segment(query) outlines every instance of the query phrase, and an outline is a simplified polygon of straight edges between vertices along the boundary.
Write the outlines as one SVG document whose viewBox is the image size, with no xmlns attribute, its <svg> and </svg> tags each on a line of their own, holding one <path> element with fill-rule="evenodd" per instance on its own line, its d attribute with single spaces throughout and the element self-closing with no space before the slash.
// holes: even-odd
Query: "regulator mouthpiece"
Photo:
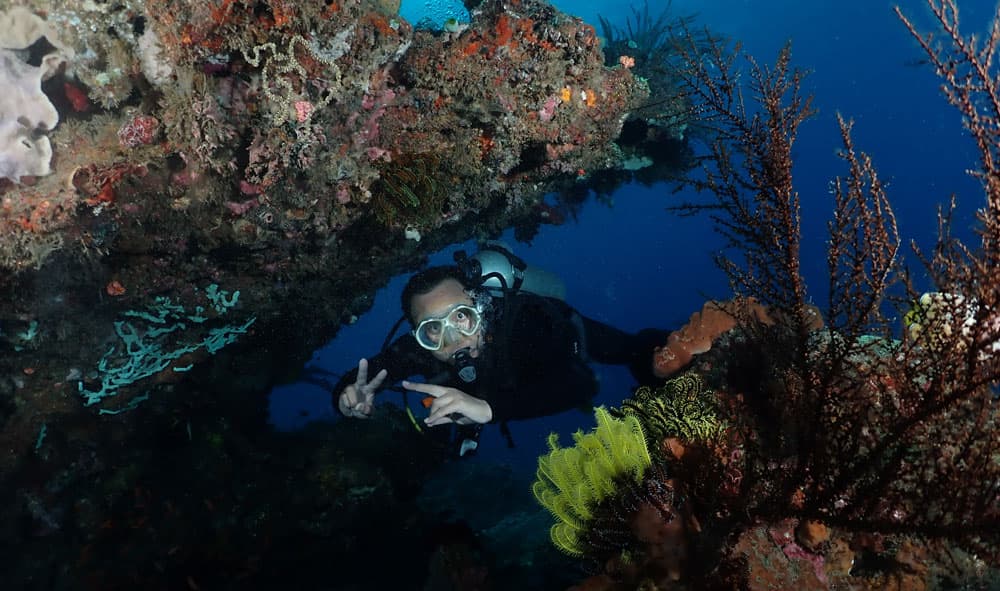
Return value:
<svg viewBox="0 0 1000 591">
<path fill-rule="evenodd" d="M 471 357 L 468 347 L 455 352 L 452 357 L 459 376 L 462 381 L 469 383 L 474 382 L 477 377 L 477 372 L 474 359 Z"/>
</svg>

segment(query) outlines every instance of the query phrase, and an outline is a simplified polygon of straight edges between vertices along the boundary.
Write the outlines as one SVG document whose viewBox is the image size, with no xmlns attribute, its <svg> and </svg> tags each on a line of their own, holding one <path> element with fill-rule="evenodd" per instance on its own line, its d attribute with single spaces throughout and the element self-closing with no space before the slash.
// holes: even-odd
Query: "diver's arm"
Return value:
<svg viewBox="0 0 1000 591">
<path fill-rule="evenodd" d="M 579 315 L 580 321 L 584 331 L 587 353 L 591 360 L 601 363 L 627 366 L 635 380 L 641 385 L 650 385 L 662 382 L 653 372 L 653 362 L 655 349 L 666 344 L 670 331 L 666 330 L 647 328 L 633 334 L 627 333 L 607 324 Z"/>
<path fill-rule="evenodd" d="M 495 422 L 542 417 L 573 409 L 586 407 L 597 393 L 598 385 L 591 371 L 582 361 L 574 359 L 558 363 L 550 364 L 541 375 L 536 375 L 530 380 L 521 380 L 515 385 L 497 390 L 486 399 L 493 412 L 491 422 Z"/>
</svg>

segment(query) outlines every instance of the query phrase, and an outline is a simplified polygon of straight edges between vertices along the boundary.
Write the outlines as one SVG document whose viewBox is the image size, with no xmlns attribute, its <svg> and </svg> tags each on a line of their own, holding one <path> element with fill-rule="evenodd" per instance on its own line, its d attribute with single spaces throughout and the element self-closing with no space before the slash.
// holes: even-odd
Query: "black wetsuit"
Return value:
<svg viewBox="0 0 1000 591">
<path fill-rule="evenodd" d="M 370 358 L 368 374 L 372 378 L 382 369 L 387 369 L 390 382 L 421 374 L 430 383 L 453 387 L 490 403 L 494 422 L 545 416 L 569 409 L 588 407 L 599 387 L 588 361 L 628 366 L 640 384 L 652 383 L 652 347 L 666 343 L 667 331 L 648 330 L 632 335 L 602 323 L 584 317 L 562 301 L 521 292 L 495 299 L 491 310 L 486 313 L 486 341 L 476 362 L 477 376 L 473 383 L 464 382 L 451 364 L 441 362 L 419 346 L 411 333 L 398 338 L 386 350 Z M 333 406 L 345 387 L 356 380 L 357 368 L 340 378 L 333 391 Z"/>
</svg>

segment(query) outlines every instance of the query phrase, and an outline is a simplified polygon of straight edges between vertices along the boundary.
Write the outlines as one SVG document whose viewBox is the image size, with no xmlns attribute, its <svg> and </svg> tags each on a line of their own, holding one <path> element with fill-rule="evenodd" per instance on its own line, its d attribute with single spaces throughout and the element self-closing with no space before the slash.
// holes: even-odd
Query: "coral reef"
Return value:
<svg viewBox="0 0 1000 591">
<path fill-rule="evenodd" d="M 621 154 L 615 140 L 648 91 L 644 82 L 622 67 L 606 67 L 594 29 L 539 0 L 483 3 L 472 12 L 471 21 L 447 31 L 415 29 L 397 15 L 392 2 L 315 3 L 165 0 L 113 2 L 35 0 L 0 11 L 0 78 L 22 92 L 6 94 L 0 120 L 0 226 L 0 342 L 6 349 L 0 365 L 0 392 L 13 402 L 0 419 L 6 453 L 0 460 L 0 473 L 16 467 L 26 456 L 42 423 L 52 432 L 75 412 L 65 398 L 100 371 L 101 355 L 123 337 L 115 327 L 123 312 L 151 309 L 161 297 L 188 311 L 204 305 L 202 293 L 211 285 L 240 294 L 239 317 L 259 319 L 239 337 L 252 343 L 260 333 L 282 341 L 294 367 L 368 304 L 365 295 L 446 243 L 494 235 L 515 224 L 522 238 L 565 217 L 565 210 L 543 204 L 543 195 L 556 189 L 586 194 L 601 171 L 616 168 Z M 185 382 L 182 375 L 166 381 L 157 370 L 127 386 L 126 399 Z M 176 343 L 202 342 L 198 328 L 188 321 Z"/>
<path fill-rule="evenodd" d="M 667 344 L 657 348 L 654 357 L 654 373 L 659 377 L 666 378 L 688 365 L 695 356 L 709 350 L 714 340 L 726 332 L 736 327 L 739 321 L 756 320 L 770 325 L 774 322 L 768 315 L 767 309 L 752 299 L 735 299 L 727 302 L 707 302 L 700 311 L 691 315 L 687 324 L 668 335 Z"/>
<path fill-rule="evenodd" d="M 684 98 L 682 78 L 678 73 L 685 67 L 674 48 L 682 39 L 689 42 L 698 36 L 698 42 L 707 45 L 714 39 L 706 32 L 691 32 L 695 17 L 674 15 L 670 1 L 660 14 L 654 18 L 650 13 L 649 1 L 645 1 L 640 8 L 630 5 L 631 16 L 626 18 L 624 27 L 617 26 L 603 16 L 599 18 L 605 44 L 605 64 L 632 70 L 635 74 L 644 78 L 650 86 L 650 96 L 638 109 L 645 121 L 651 126 L 654 133 L 675 137 L 683 137 L 692 121 L 681 115 L 687 106 Z"/>
<path fill-rule="evenodd" d="M 254 586 L 309 586 L 318 581 L 330 581 L 330 553 L 350 562 L 363 563 L 371 553 L 386 552 L 396 555 L 398 568 L 375 573 L 360 569 L 337 573 L 334 588 L 371 585 L 377 588 L 407 588 L 427 565 L 432 550 L 420 534 L 438 525 L 438 516 L 423 512 L 412 500 L 422 481 L 443 459 L 434 442 L 415 432 L 399 409 L 379 407 L 377 424 L 355 425 L 344 423 L 333 429 L 312 428 L 296 434 L 252 432 L 241 426 L 249 409 L 233 408 L 221 415 L 208 404 L 173 405 L 174 423 L 156 423 L 115 455 L 106 451 L 127 432 L 120 415 L 95 434 L 78 422 L 72 430 L 52 429 L 34 458 L 41 466 L 51 466 L 60 445 L 71 444 L 76 451 L 74 466 L 48 481 L 28 477 L 16 490 L 4 489 L 0 520 L 5 532 L 0 544 L 6 552 L 0 560 L 7 589 L 29 589 L 43 578 L 51 588 L 96 589 L 227 587 L 237 581 Z M 151 417 L 155 399 L 131 412 Z M 401 443 L 417 455 L 403 459 L 393 448 Z M 218 389 L 205 382 L 202 398 L 219 395 Z M 398 524 L 411 523 L 408 533 Z"/>
<path fill-rule="evenodd" d="M 682 374 L 657 391 L 641 389 L 616 412 L 639 419 L 656 454 L 641 483 L 626 483 L 591 509 L 593 517 L 577 535 L 594 574 L 575 589 L 882 589 L 993 588 L 1000 577 L 1000 413 L 997 408 L 1000 277 L 993 271 L 1000 260 L 1000 175 L 997 164 L 998 86 L 994 61 L 1000 42 L 1000 10 L 985 42 L 960 34 L 954 0 L 927 1 L 949 42 L 940 47 L 896 10 L 936 67 L 947 95 L 978 145 L 985 204 L 978 210 L 977 245 L 963 244 L 949 234 L 950 211 L 940 213 L 941 233 L 931 256 L 913 248 L 937 291 L 921 294 L 903 261 L 892 207 L 871 158 L 855 148 L 849 121 L 839 120 L 845 174 L 832 182 L 834 207 L 828 237 L 829 297 L 821 315 L 812 307 L 800 267 L 799 201 L 793 180 L 793 147 L 799 126 L 812 115 L 811 99 L 801 94 L 803 73 L 792 68 L 790 47 L 785 47 L 771 68 L 750 60 L 750 92 L 760 108 L 743 104 L 734 57 L 717 44 L 710 64 L 693 52 L 684 78 L 690 97 L 720 129 L 708 146 L 702 175 L 689 178 L 705 199 L 676 206 L 683 213 L 709 212 L 732 248 L 718 258 L 743 306 L 728 312 L 715 303 L 694 317 L 687 333 L 698 352 Z M 898 335 L 900 316 L 909 325 Z"/>
<path fill-rule="evenodd" d="M 399 3 L 391 0 L 292 2 L 285 0 L 0 0 L 0 79 L 10 88 L 0 99 L 0 461 L 1 487 L 5 586 L 60 588 L 200 588 L 242 585 L 312 587 L 329 555 L 361 562 L 389 527 L 414 526 L 393 551 L 420 545 L 417 533 L 429 515 L 408 504 L 430 462 L 375 470 L 353 460 L 344 449 L 383 466 L 388 461 L 345 441 L 274 468 L 284 446 L 309 448 L 315 441 L 274 439 L 262 410 L 271 387 L 290 378 L 342 325 L 371 307 L 374 290 L 450 243 L 490 238 L 513 226 L 521 239 L 571 216 L 589 194 L 620 182 L 621 134 L 649 93 L 647 83 L 620 65 L 607 67 L 593 27 L 538 0 L 479 2 L 467 21 L 436 30 L 415 28 L 397 15 Z M 371 580 L 341 574 L 336 588 L 409 588 L 431 560 L 430 550 Z M 434 569 L 476 586 L 482 554 L 442 543 Z M 411 449 L 436 458 L 439 447 L 421 439 Z M 351 539 L 357 519 L 376 524 L 369 534 Z M 682 169 L 683 141 L 663 159 Z M 561 195 L 556 206 L 542 201 L 553 190 Z M 286 548 L 311 547 L 301 558 Z M 538 525 L 537 508 L 525 524 Z M 546 546 L 552 560 L 566 559 Z"/>
</svg>

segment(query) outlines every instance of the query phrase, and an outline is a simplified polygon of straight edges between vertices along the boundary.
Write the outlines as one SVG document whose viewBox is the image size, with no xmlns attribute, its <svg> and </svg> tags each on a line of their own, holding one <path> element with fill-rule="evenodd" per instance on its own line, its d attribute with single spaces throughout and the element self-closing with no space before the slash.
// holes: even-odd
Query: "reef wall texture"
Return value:
<svg viewBox="0 0 1000 591">
<path fill-rule="evenodd" d="M 608 67 L 594 28 L 538 0 L 487 1 L 472 12 L 472 22 L 437 31 L 417 30 L 396 15 L 394 3 L 371 0 L 338 1 L 38 0 L 25 6 L 0 1 L 0 81 L 13 90 L 0 99 L 0 300 L 0 474 L 16 468 L 46 428 L 51 445 L 65 423 L 80 420 L 96 433 L 111 419 L 91 411 L 116 412 L 180 387 L 185 390 L 227 375 L 261 395 L 286 367 L 297 367 L 344 322 L 368 307 L 372 292 L 393 275 L 419 265 L 427 253 L 453 241 L 492 236 L 512 225 L 529 229 L 559 216 L 541 200 L 548 191 L 580 191 L 596 173 L 628 169 L 640 156 L 615 143 L 628 119 L 649 97 L 649 85 L 624 62 Z M 672 142 L 682 139 L 683 126 L 659 131 Z M 133 428 L 119 416 L 122 438 Z"/>
<path fill-rule="evenodd" d="M 685 107 L 676 96 L 653 96 L 641 68 L 600 43 L 593 27 L 538 0 L 481 2 L 469 23 L 450 23 L 445 31 L 416 30 L 396 14 L 399 4 L 384 0 L 115 0 L 0 0 L 0 229 L 0 532 L 0 567 L 6 589 L 263 588 L 410 588 L 430 563 L 435 576 L 479 576 L 482 557 L 464 554 L 464 537 L 414 501 L 415 491 L 451 450 L 433 437 L 416 434 L 404 416 L 390 409 L 363 427 L 342 422 L 292 434 L 274 433 L 267 423 L 266 398 L 274 384 L 294 379 L 314 350 L 371 305 L 373 292 L 395 275 L 421 266 L 428 254 L 456 241 L 495 237 L 507 227 L 529 239 L 542 223 L 560 223 L 592 190 L 601 193 L 641 172 L 645 182 L 679 164 L 685 152 Z M 355 565 L 376 556 L 393 555 L 394 569 L 329 572 L 330 557 Z M 539 515 L 526 514 L 510 533 L 537 526 Z M 511 482 L 498 474 L 499 484 L 476 478 L 491 495 Z M 523 576 L 551 576 L 561 569 L 539 569 Z M 518 589 L 554 586 L 523 580 Z M 516 519 L 505 509 L 496 519 Z M 396 453 L 401 444 L 415 457 Z"/>
</svg>

